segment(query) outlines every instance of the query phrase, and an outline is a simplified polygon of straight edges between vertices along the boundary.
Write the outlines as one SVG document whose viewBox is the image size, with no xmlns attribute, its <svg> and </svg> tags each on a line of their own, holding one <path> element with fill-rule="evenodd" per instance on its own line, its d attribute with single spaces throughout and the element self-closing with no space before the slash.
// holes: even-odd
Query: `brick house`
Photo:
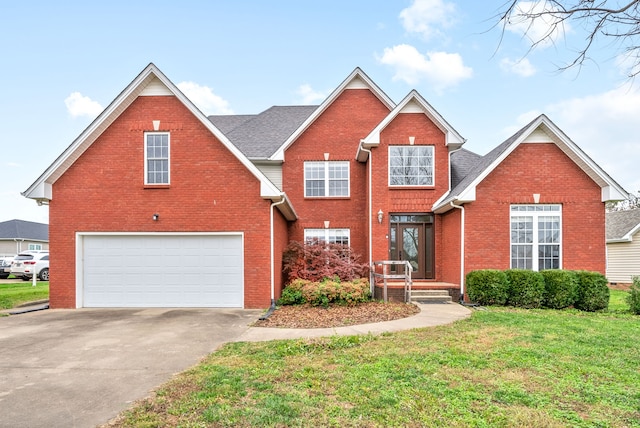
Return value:
<svg viewBox="0 0 640 428">
<path fill-rule="evenodd" d="M 397 105 L 358 67 L 318 106 L 275 106 L 257 115 L 206 116 L 153 64 L 148 65 L 103 112 L 22 195 L 49 205 L 51 266 L 50 307 L 266 307 L 279 297 L 283 286 L 282 253 L 289 241 L 317 239 L 348 244 L 368 261 L 405 261 L 412 266 L 414 287 L 447 289 L 455 299 L 464 294 L 464 275 L 473 269 L 521 267 L 531 269 L 561 268 L 605 271 L 605 201 L 623 199 L 627 193 L 543 114 L 483 157 L 462 148 L 465 141 L 441 115 L 414 90 Z"/>
</svg>

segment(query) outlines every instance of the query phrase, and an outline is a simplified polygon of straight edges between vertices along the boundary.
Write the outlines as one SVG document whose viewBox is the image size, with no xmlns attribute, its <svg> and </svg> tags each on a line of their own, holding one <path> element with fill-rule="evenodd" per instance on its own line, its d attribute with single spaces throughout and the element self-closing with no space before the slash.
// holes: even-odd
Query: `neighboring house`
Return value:
<svg viewBox="0 0 640 428">
<path fill-rule="evenodd" d="M 631 284 L 634 276 L 640 276 L 640 232 L 640 208 L 631 210 L 610 212 L 606 213 L 606 235 L 607 263 L 606 276 L 610 283 L 619 284 Z"/>
<path fill-rule="evenodd" d="M 0 256 L 12 256 L 27 250 L 48 250 L 49 246 L 48 225 L 40 223 L 15 219 L 2 222 L 0 222 Z"/>
<path fill-rule="evenodd" d="M 397 105 L 358 67 L 318 106 L 273 107 L 256 115 L 206 117 L 156 66 L 150 63 L 22 195 L 50 206 L 51 254 L 50 307 L 165 306 L 193 306 L 265 308 L 280 296 L 283 285 L 282 252 L 291 240 L 322 240 L 348 244 L 368 261 L 408 260 L 415 269 L 413 286 L 446 288 L 456 300 L 464 291 L 464 275 L 473 269 L 518 267 L 537 270 L 549 268 L 586 269 L 605 273 L 605 201 L 625 199 L 627 193 L 543 114 L 483 157 L 462 148 L 466 140 L 419 94 L 413 90 Z"/>
</svg>

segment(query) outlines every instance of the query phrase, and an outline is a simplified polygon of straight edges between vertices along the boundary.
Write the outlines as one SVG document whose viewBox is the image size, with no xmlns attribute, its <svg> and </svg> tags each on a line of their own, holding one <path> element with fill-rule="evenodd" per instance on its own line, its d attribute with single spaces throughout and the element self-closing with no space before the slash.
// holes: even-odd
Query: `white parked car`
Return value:
<svg viewBox="0 0 640 428">
<path fill-rule="evenodd" d="M 35 274 L 37 278 L 43 281 L 49 281 L 49 253 L 42 251 L 35 251 L 33 252 L 25 252 L 21 253 L 16 256 L 10 269 L 10 273 L 14 275 L 17 278 L 21 278 L 26 281 L 31 280 L 34 274 Z"/>
</svg>

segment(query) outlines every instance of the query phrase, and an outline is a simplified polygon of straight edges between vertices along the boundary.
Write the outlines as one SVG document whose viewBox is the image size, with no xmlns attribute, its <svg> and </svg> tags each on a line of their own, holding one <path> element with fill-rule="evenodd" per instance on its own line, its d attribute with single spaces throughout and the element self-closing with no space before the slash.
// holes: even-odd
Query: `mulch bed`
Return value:
<svg viewBox="0 0 640 428">
<path fill-rule="evenodd" d="M 369 302 L 351 306 L 343 306 L 333 305 L 326 308 L 307 305 L 294 305 L 280 306 L 265 320 L 259 320 L 252 325 L 258 327 L 301 328 L 321 328 L 345 326 L 387 321 L 404 318 L 417 314 L 420 310 L 417 305 L 393 302 Z"/>
</svg>

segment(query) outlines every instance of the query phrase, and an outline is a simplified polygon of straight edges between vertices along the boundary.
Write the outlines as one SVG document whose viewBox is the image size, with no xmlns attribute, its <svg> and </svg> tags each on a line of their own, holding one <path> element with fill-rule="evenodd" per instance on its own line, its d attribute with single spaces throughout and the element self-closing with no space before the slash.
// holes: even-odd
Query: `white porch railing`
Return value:
<svg viewBox="0 0 640 428">
<path fill-rule="evenodd" d="M 409 303 L 411 300 L 411 292 L 412 280 L 411 276 L 413 269 L 409 261 L 392 261 L 387 260 L 372 262 L 373 266 L 371 271 L 372 281 L 372 294 L 375 292 L 375 286 L 381 279 L 383 283 L 383 301 L 388 303 L 388 280 L 404 280 L 404 299 L 405 303 Z M 390 266 L 396 266 L 395 272 L 391 272 Z"/>
</svg>

